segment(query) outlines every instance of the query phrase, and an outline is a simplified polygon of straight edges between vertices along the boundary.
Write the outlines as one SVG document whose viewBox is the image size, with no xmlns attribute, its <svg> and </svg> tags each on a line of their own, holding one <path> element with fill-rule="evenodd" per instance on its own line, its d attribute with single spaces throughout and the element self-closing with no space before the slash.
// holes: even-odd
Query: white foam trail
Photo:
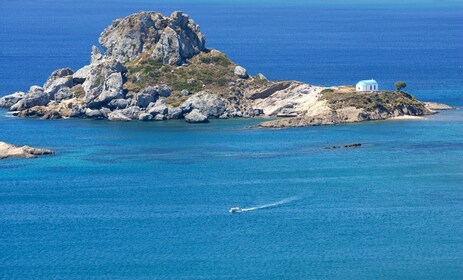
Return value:
<svg viewBox="0 0 463 280">
<path fill-rule="evenodd" d="M 274 207 L 289 203 L 301 199 L 298 197 L 289 197 L 276 202 L 262 205 L 249 208 L 244 208 L 239 211 L 240 212 L 254 211 L 255 210 L 267 208 Z"/>
</svg>

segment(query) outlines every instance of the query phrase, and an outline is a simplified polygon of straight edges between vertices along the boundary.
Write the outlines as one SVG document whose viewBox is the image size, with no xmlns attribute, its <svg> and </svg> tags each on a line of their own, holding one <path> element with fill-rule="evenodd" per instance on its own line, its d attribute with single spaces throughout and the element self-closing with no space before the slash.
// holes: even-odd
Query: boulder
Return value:
<svg viewBox="0 0 463 280">
<path fill-rule="evenodd" d="M 85 111 L 85 116 L 88 118 L 98 119 L 102 119 L 103 117 L 103 115 L 100 110 L 93 109 L 87 108 Z"/>
<path fill-rule="evenodd" d="M 123 113 L 123 114 L 131 119 L 138 119 L 140 114 L 142 113 L 140 107 L 136 106 L 127 107 L 127 108 L 120 111 Z"/>
<path fill-rule="evenodd" d="M 203 114 L 197 109 L 193 109 L 192 111 L 185 116 L 185 121 L 189 123 L 205 123 L 209 122 L 207 116 Z"/>
<path fill-rule="evenodd" d="M 150 103 L 150 106 L 148 106 L 147 111 L 150 114 L 154 117 L 158 115 L 162 115 L 164 116 L 168 114 L 168 108 L 166 105 L 164 100 L 157 100 L 156 103 Z"/>
<path fill-rule="evenodd" d="M 143 53 L 151 53 L 151 58 L 155 61 L 162 62 L 166 64 L 179 65 L 188 59 L 205 50 L 205 40 L 197 24 L 186 15 L 181 12 L 174 12 L 171 17 L 167 17 L 159 13 L 153 12 L 140 12 L 124 18 L 116 20 L 107 28 L 103 32 L 99 38 L 99 42 L 106 52 L 106 56 L 111 57 L 121 62 L 132 61 Z"/>
<path fill-rule="evenodd" d="M 244 79 L 248 79 L 249 77 L 248 73 L 246 69 L 240 66 L 236 66 L 234 70 L 234 74 L 240 78 Z"/>
<path fill-rule="evenodd" d="M 208 118 L 212 117 L 217 118 L 225 112 L 226 108 L 226 101 L 222 98 L 216 94 L 205 92 L 200 92 L 190 97 L 184 102 L 180 105 L 180 109 L 185 113 L 192 111 L 193 109 L 197 109 Z"/>
<path fill-rule="evenodd" d="M 124 114 L 123 114 L 121 110 L 117 110 L 108 114 L 108 120 L 113 121 L 131 121 L 131 118 L 128 117 Z"/>
<path fill-rule="evenodd" d="M 183 114 L 183 110 L 181 108 L 177 107 L 176 108 L 168 107 L 168 118 L 171 119 L 178 119 L 182 118 Z"/>
<path fill-rule="evenodd" d="M 153 120 L 153 116 L 151 114 L 145 113 L 143 113 L 139 115 L 139 120 L 142 121 L 149 121 Z"/>
<path fill-rule="evenodd" d="M 109 102 L 108 107 L 109 108 L 114 110 L 115 109 L 124 109 L 128 107 L 130 105 L 130 101 L 125 99 L 114 99 Z"/>
<path fill-rule="evenodd" d="M 171 88 L 166 85 L 159 85 L 158 87 L 157 85 L 158 91 L 160 96 L 165 97 L 169 97 L 171 94 Z"/>
<path fill-rule="evenodd" d="M 108 118 L 109 113 L 111 113 L 111 110 L 108 108 L 104 107 L 99 110 L 103 116 L 104 118 Z"/>
<path fill-rule="evenodd" d="M 156 121 L 163 121 L 167 119 L 167 117 L 165 115 L 159 114 L 155 116 L 154 119 Z"/>
<path fill-rule="evenodd" d="M 10 107 L 17 103 L 24 98 L 26 94 L 23 92 L 19 92 L 19 91 L 12 94 L 0 98 L 0 107 Z"/>
<path fill-rule="evenodd" d="M 151 87 L 151 86 L 146 88 L 141 92 L 137 94 L 137 98 L 136 98 L 138 106 L 142 108 L 144 108 L 148 107 L 150 103 L 155 102 L 159 97 L 159 88 L 157 87 Z"/>
</svg>

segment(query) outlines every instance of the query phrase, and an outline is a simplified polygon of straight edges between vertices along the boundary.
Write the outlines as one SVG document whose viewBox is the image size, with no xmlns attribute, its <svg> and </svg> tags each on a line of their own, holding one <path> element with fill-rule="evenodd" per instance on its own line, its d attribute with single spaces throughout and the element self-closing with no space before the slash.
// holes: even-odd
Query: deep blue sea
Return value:
<svg viewBox="0 0 463 280">
<path fill-rule="evenodd" d="M 205 125 L 188 125 L 182 121 L 114 123 L 105 121 L 20 119 L 8 116 L 4 109 L 0 113 L 0 141 L 54 149 L 57 155 L 30 160 L 10 159 L 0 161 L 0 279 L 463 279 L 463 110 L 443 112 L 424 120 L 375 122 L 347 125 L 276 130 L 247 129 L 260 120 L 214 120 Z M 201 25 L 209 47 L 219 49 L 254 74 L 261 72 L 271 79 L 294 79 L 317 85 L 355 84 L 358 80 L 375 78 L 382 88 L 392 88 L 395 81 L 404 80 L 408 85 L 407 90 L 422 100 L 436 101 L 463 107 L 463 8 L 455 2 L 410 1 L 410 5 L 396 5 L 385 0 L 378 6 L 361 2 L 332 4 L 277 1 L 198 2 L 136 1 L 0 0 L 0 96 L 43 83 L 54 69 L 67 66 L 77 69 L 88 64 L 91 45 L 96 44 L 99 34 L 114 19 L 141 10 L 156 10 L 167 14 L 181 9 Z M 326 150 L 322 147 L 362 142 L 359 149 Z M 251 210 L 231 215 L 227 209 L 237 205 Z"/>
</svg>

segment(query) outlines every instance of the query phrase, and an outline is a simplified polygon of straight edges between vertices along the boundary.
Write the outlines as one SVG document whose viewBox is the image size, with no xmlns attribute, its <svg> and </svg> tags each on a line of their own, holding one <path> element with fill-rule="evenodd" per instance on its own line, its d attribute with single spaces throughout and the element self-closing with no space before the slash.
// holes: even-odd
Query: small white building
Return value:
<svg viewBox="0 0 463 280">
<path fill-rule="evenodd" d="M 360 92 L 369 91 L 378 91 L 378 84 L 375 80 L 371 79 L 372 80 L 363 80 L 358 82 L 356 86 L 356 91 Z"/>
</svg>

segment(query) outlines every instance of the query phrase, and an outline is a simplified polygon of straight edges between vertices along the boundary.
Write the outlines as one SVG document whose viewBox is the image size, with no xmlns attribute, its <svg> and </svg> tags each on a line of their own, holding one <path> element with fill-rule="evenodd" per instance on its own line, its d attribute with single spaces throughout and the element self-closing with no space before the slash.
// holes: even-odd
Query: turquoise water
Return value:
<svg viewBox="0 0 463 280">
<path fill-rule="evenodd" d="M 55 149 L 57 155 L 30 160 L 7 159 L 0 162 L 0 279 L 80 279 L 99 278 L 122 279 L 462 279 L 463 268 L 463 111 L 451 111 L 428 117 L 424 120 L 375 122 L 349 125 L 275 130 L 248 129 L 261 120 L 215 120 L 205 125 L 188 125 L 181 121 L 154 123 L 111 123 L 106 121 L 21 119 L 9 117 L 4 110 L 0 112 L 0 139 L 7 142 Z M 191 5 L 179 4 L 204 28 L 209 46 L 221 49 L 253 72 L 261 71 L 271 78 L 293 78 L 316 84 L 340 84 L 374 76 L 384 87 L 403 76 L 412 92 L 421 98 L 462 106 L 462 12 L 458 10 L 421 10 L 413 15 L 407 10 L 374 10 L 375 17 L 358 17 L 358 10 L 314 10 L 310 7 L 263 8 L 258 6 Z M 87 63 L 89 49 L 103 27 L 116 17 L 154 5 L 120 1 L 109 7 L 96 3 L 76 7 L 70 2 L 47 1 L 45 5 L 27 1 L 20 5 L 6 1 L 0 9 L 0 91 L 2 95 L 43 81 L 52 69 L 67 65 L 77 68 Z M 227 213 L 229 208 L 236 205 L 246 208 L 265 206 L 286 199 L 291 201 L 278 205 L 236 214 Z M 359 47 L 353 38 L 360 32 L 372 35 L 378 28 L 385 36 L 375 35 L 373 41 L 364 39 Z M 362 142 L 359 149 L 327 150 L 323 147 Z M 175 8 L 164 2 L 158 9 L 167 13 Z M 391 36 L 397 32 L 409 36 L 404 40 Z M 62 12 L 73 7 L 73 14 Z M 378 63 L 367 63 L 374 56 Z"/>
</svg>

